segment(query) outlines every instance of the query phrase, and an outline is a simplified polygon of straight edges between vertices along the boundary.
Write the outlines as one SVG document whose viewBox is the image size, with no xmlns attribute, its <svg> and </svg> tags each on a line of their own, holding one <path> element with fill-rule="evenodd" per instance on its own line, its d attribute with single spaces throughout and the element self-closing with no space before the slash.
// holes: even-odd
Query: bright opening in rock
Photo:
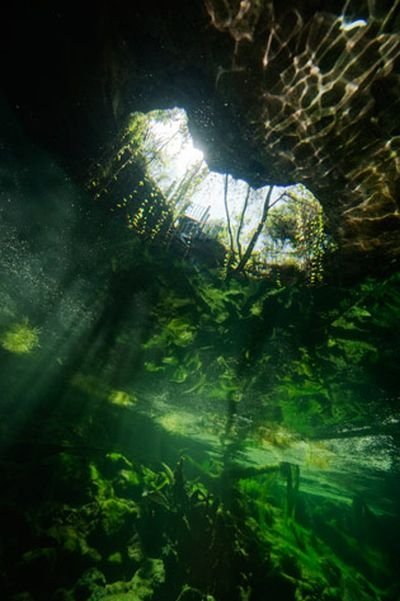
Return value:
<svg viewBox="0 0 400 601">
<path fill-rule="evenodd" d="M 108 162 L 108 167 L 93 177 L 91 185 L 96 191 L 97 198 L 103 199 L 112 210 L 124 210 L 128 223 L 128 227 L 147 239 L 156 240 L 196 263 L 206 262 L 207 266 L 224 268 L 228 272 L 257 277 L 264 277 L 276 273 L 277 269 L 307 279 L 311 284 L 323 281 L 323 256 L 331 245 L 325 231 L 322 207 L 313 194 L 301 184 L 286 187 L 270 185 L 255 189 L 246 182 L 225 174 L 209 171 L 204 153 L 195 146 L 190 134 L 185 110 L 176 109 L 132 114 L 129 124 Z"/>
<path fill-rule="evenodd" d="M 181 109 L 176 109 L 151 112 L 144 116 L 146 122 L 143 148 L 148 174 L 173 208 L 178 235 L 188 242 L 194 231 L 203 237 L 217 239 L 226 248 L 233 266 L 248 265 L 256 272 L 265 273 L 273 266 L 290 266 L 307 272 L 313 281 L 322 278 L 322 256 L 328 244 L 324 229 L 322 208 L 314 195 L 301 184 L 287 187 L 271 186 L 253 189 L 246 182 L 209 170 L 203 152 L 195 147 L 189 131 L 186 113 Z M 195 229 L 193 222 L 197 222 Z"/>
</svg>

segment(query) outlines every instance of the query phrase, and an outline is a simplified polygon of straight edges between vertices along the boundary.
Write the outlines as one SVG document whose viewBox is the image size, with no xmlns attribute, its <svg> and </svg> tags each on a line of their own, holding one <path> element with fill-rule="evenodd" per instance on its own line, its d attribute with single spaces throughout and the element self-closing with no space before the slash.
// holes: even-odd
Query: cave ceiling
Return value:
<svg viewBox="0 0 400 601">
<path fill-rule="evenodd" d="M 315 193 L 323 205 L 329 225 L 348 264 L 359 265 L 361 270 L 396 266 L 400 255 L 400 111 L 399 78 L 400 56 L 400 1 L 378 0 L 317 1 L 217 0 L 172 0 L 159 8 L 149 2 L 142 4 L 122 1 L 98 3 L 34 2 L 11 6 L 2 20 L 2 87 L 5 95 L 26 129 L 42 144 L 56 152 L 73 175 L 82 176 L 89 162 L 96 159 L 121 129 L 131 111 L 178 106 L 186 108 L 194 141 L 204 150 L 210 168 L 242 178 L 254 185 L 303 183 Z"/>
</svg>

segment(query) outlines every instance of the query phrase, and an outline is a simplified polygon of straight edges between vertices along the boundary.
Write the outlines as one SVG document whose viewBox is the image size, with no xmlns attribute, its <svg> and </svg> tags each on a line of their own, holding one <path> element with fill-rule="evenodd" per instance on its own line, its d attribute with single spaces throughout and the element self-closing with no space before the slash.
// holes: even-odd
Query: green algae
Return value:
<svg viewBox="0 0 400 601">
<path fill-rule="evenodd" d="M 21 321 L 13 324 L 0 336 L 0 343 L 3 348 L 8 351 L 15 354 L 20 355 L 30 354 L 34 350 L 39 347 L 39 341 L 40 329 L 31 325 L 28 319 L 25 319 Z"/>
</svg>

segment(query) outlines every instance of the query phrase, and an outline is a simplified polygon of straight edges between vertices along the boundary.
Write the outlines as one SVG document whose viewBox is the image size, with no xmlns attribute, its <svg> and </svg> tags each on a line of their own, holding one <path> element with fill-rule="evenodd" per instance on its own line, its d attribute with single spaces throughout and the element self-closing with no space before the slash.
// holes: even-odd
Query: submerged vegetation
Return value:
<svg viewBox="0 0 400 601">
<path fill-rule="evenodd" d="M 242 242 L 246 213 L 243 206 L 229 244 L 229 232 L 223 231 L 224 261 L 206 262 L 177 236 L 177 219 L 193 183 L 192 175 L 170 185 L 170 197 L 153 181 L 144 156 L 145 120 L 136 117 L 121 141 L 94 170 L 85 195 L 68 182 L 59 168 L 27 146 L 23 164 L 7 164 L 12 205 L 3 212 L 2 236 L 6 250 L 0 258 L 0 339 L 2 395 L 0 422 L 2 472 L 0 582 L 2 598 L 18 601 L 256 601 L 267 598 L 285 601 L 396 601 L 400 593 L 396 568 L 399 552 L 399 405 L 398 374 L 400 274 L 378 280 L 370 278 L 349 285 L 334 283 L 322 275 L 322 251 L 328 244 L 319 207 L 304 189 L 284 191 L 294 202 L 271 207 L 269 233 L 259 230 L 260 249 L 250 248 L 253 229 Z M 41 233 L 26 225 L 25 205 L 42 222 Z M 277 256 L 295 252 L 295 278 Z M 41 191 L 48 185 L 58 190 L 59 209 Z M 258 270 L 256 252 L 275 264 Z M 39 190 L 41 203 L 28 203 Z"/>
<path fill-rule="evenodd" d="M 21 322 L 13 324 L 10 328 L 5 331 L 1 339 L 1 345 L 4 349 L 13 353 L 22 354 L 30 353 L 33 350 L 39 345 L 39 332 L 38 328 L 32 327 L 27 319 L 26 319 Z"/>
</svg>

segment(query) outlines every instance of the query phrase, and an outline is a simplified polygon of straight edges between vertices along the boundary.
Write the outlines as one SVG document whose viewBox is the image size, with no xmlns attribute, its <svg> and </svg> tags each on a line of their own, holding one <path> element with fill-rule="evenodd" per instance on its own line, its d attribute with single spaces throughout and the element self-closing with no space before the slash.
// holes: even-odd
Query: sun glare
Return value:
<svg viewBox="0 0 400 601">
<path fill-rule="evenodd" d="M 168 167 L 172 175 L 176 177 L 182 177 L 191 166 L 204 160 L 204 155 L 202 151 L 194 147 L 192 140 L 188 132 L 186 114 L 182 111 L 178 109 L 172 111 L 171 118 L 167 120 L 151 119 L 150 124 L 150 130 L 156 141 L 159 148 L 162 148 L 163 160 L 168 163 Z"/>
<path fill-rule="evenodd" d="M 194 174 L 197 173 L 196 166 L 200 166 L 204 176 L 192 190 L 190 200 L 196 205 L 210 208 L 209 217 L 211 221 L 224 221 L 226 217 L 224 203 L 224 174 L 208 171 L 203 152 L 194 146 L 189 130 L 187 116 L 184 110 L 176 108 L 168 111 L 156 111 L 148 115 L 149 136 L 146 144 L 149 155 L 149 169 L 154 179 L 163 191 L 167 192 L 175 182 L 181 180 L 193 169 Z M 230 178 L 229 191 L 230 209 L 233 215 L 240 215 L 244 198 L 247 188 L 246 182 Z M 258 216 L 257 203 L 251 203 L 248 214 L 252 223 Z M 252 198 L 257 196 L 261 197 L 265 196 L 266 190 L 252 191 Z M 272 195 L 272 202 L 281 194 L 282 190 L 277 186 Z M 245 225 L 245 228 L 251 227 L 251 223 Z"/>
<path fill-rule="evenodd" d="M 203 152 L 195 148 L 192 144 L 188 144 L 182 147 L 181 151 L 179 155 L 179 167 L 183 173 L 192 165 L 196 163 L 204 160 Z"/>
</svg>

